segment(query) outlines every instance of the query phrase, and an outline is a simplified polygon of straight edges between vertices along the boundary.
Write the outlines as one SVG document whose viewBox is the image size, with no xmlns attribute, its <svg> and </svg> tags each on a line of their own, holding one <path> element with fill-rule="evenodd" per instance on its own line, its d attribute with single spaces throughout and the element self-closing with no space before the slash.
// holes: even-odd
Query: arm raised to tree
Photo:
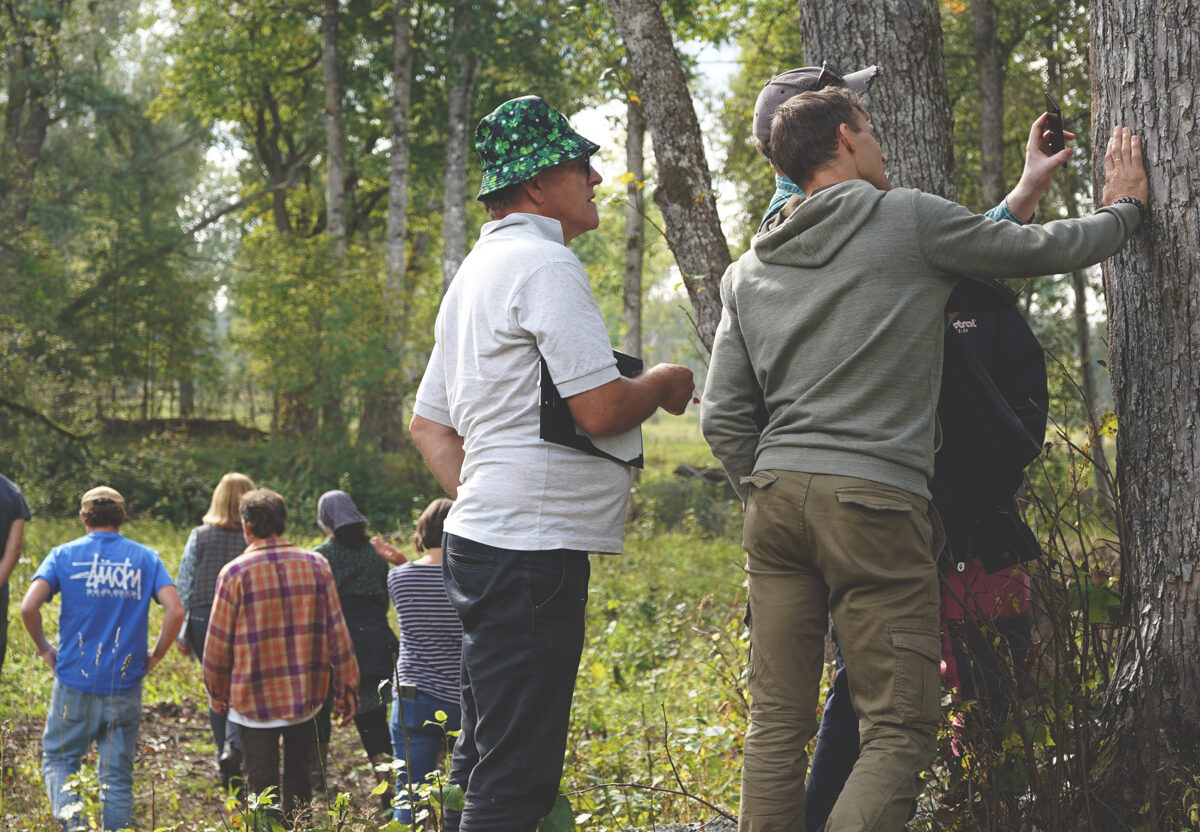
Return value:
<svg viewBox="0 0 1200 832">
<path fill-rule="evenodd" d="M 692 370 L 679 365 L 659 364 L 635 378 L 620 378 L 570 397 L 566 401 L 576 424 L 590 435 L 600 437 L 626 432 L 641 424 L 660 407 L 675 415 L 682 414 L 694 393 L 695 387 Z"/>
<path fill-rule="evenodd" d="M 1129 197 L 1138 200 L 1144 210 L 1149 202 L 1148 179 L 1144 163 L 1140 138 L 1129 128 L 1118 125 L 1114 127 L 1108 142 L 1104 158 L 1105 182 L 1102 193 L 1102 205 L 1111 205 L 1119 199 Z"/>
</svg>

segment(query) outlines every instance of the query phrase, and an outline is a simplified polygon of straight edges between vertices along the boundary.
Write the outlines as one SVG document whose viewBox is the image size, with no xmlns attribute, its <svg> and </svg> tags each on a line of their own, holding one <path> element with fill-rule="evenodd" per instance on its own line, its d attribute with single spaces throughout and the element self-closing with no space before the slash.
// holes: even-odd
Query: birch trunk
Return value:
<svg viewBox="0 0 1200 832">
<path fill-rule="evenodd" d="M 322 16 L 323 62 L 325 81 L 325 105 L 324 120 L 327 143 L 326 178 L 325 184 L 327 233 L 334 243 L 336 255 L 344 258 L 346 251 L 345 169 L 345 142 L 343 109 L 344 85 L 338 46 L 339 0 L 324 0 L 324 8 Z"/>
<path fill-rule="evenodd" d="M 694 308 L 696 332 L 709 352 L 720 315 L 719 281 L 731 260 L 717 212 L 714 192 L 701 134 L 682 68 L 659 4 L 653 0 L 607 0 L 626 49 L 633 80 L 633 88 L 642 101 L 644 115 L 651 134 L 658 177 L 654 198 L 664 217 L 667 239 Z"/>
<path fill-rule="evenodd" d="M 456 74 L 449 93 L 448 108 L 449 123 L 446 150 L 446 169 L 444 185 L 444 216 L 442 271 L 443 275 L 443 293 L 447 290 L 465 256 L 466 244 L 466 183 L 470 136 L 470 111 L 479 59 L 474 54 L 470 44 L 472 9 L 470 0 L 459 0 L 455 5 L 453 41 L 456 59 Z"/>
<path fill-rule="evenodd" d="M 1148 797 L 1151 818 L 1177 764 L 1196 770 L 1200 745 L 1200 573 L 1200 325 L 1200 89 L 1194 81 L 1200 74 L 1200 0 L 1182 0 L 1150 7 L 1133 0 L 1100 0 L 1092 6 L 1092 82 L 1095 190 L 1100 193 L 1104 144 L 1115 122 L 1130 126 L 1141 136 L 1150 176 L 1150 218 L 1129 246 L 1104 264 L 1115 409 L 1119 420 L 1117 478 L 1124 521 L 1122 588 L 1126 620 L 1107 704 L 1106 733 L 1113 738 L 1108 769 L 1112 787 L 1105 797 L 1133 817 Z"/>
<path fill-rule="evenodd" d="M 409 123 L 411 107 L 412 63 L 412 0 L 398 0 L 393 19 L 393 55 L 388 217 L 386 235 L 386 255 L 387 271 L 384 290 L 385 307 L 388 311 L 389 332 L 385 348 L 388 354 L 389 371 L 378 394 L 369 396 L 364 403 L 362 430 L 368 438 L 378 441 L 383 451 L 396 451 L 404 446 L 402 357 L 407 338 L 406 240 L 410 151 Z"/>
<path fill-rule="evenodd" d="M 627 199 L 625 214 L 625 252 L 623 293 L 626 330 L 621 347 L 628 355 L 642 356 L 642 284 L 644 257 L 644 217 L 642 195 L 644 183 L 644 147 L 645 123 L 639 102 L 631 96 L 627 105 L 626 171 L 632 177 L 626 186 Z"/>
<path fill-rule="evenodd" d="M 865 102 L 888 162 L 887 167 L 892 186 L 917 188 L 953 200 L 958 197 L 953 178 L 952 121 L 944 65 L 940 17 L 936 0 L 853 0 L 832 4 L 817 0 L 799 0 L 801 32 L 806 64 L 819 66 L 827 59 L 845 73 L 873 64 L 880 65 L 883 72 L 869 92 Z"/>
</svg>

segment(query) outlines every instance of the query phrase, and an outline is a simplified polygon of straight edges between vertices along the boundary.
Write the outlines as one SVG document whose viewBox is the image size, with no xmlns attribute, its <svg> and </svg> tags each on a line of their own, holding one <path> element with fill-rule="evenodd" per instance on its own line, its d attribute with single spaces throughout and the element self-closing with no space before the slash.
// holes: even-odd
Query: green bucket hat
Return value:
<svg viewBox="0 0 1200 832">
<path fill-rule="evenodd" d="M 482 164 L 482 183 L 477 199 L 514 184 L 527 180 L 540 171 L 572 159 L 595 154 L 600 147 L 572 130 L 566 118 L 537 96 L 527 96 L 507 101 L 481 120 L 475 132 L 475 145 Z"/>
</svg>

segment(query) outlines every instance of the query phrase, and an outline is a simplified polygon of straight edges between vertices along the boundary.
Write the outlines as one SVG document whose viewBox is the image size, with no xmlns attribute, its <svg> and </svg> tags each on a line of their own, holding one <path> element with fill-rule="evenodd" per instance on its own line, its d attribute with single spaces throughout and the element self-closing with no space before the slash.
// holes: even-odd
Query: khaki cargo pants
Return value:
<svg viewBox="0 0 1200 832">
<path fill-rule="evenodd" d="M 816 713 L 828 614 L 832 616 L 847 669 L 851 697 L 860 721 L 861 753 L 827 823 L 826 832 L 903 829 L 921 785 L 917 776 L 935 757 L 939 702 L 939 659 L 938 579 L 934 559 L 934 528 L 941 529 L 927 500 L 904 490 L 856 478 L 782 471 L 760 471 L 745 480 L 751 486 L 743 532 L 749 578 L 751 723 L 745 742 L 739 832 L 795 832 L 803 829 L 805 776 L 808 762 L 805 747 L 818 728 Z"/>
</svg>

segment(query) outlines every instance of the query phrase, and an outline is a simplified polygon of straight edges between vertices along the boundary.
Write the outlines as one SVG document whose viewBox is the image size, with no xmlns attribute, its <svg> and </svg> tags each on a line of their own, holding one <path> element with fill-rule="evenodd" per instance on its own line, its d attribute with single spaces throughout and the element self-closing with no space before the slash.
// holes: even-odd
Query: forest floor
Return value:
<svg viewBox="0 0 1200 832">
<path fill-rule="evenodd" d="M 188 699 L 180 703 L 152 702 L 144 708 L 135 765 L 135 798 L 134 829 L 190 830 L 202 824 L 218 825 L 232 820 L 233 813 L 221 788 L 214 747 L 207 723 L 207 711 L 202 703 Z M 10 832 L 39 832 L 54 828 L 40 774 L 41 736 L 45 718 L 29 713 L 12 716 L 6 713 L 0 723 L 0 758 L 3 768 L 0 783 L 0 828 Z M 369 794 L 384 776 L 371 770 L 353 725 L 333 730 L 325 787 L 314 786 L 315 808 L 319 812 L 340 792 L 352 793 L 356 807 L 372 807 L 380 799 Z M 85 762 L 85 767 L 96 765 L 96 753 L 94 747 Z"/>
</svg>

